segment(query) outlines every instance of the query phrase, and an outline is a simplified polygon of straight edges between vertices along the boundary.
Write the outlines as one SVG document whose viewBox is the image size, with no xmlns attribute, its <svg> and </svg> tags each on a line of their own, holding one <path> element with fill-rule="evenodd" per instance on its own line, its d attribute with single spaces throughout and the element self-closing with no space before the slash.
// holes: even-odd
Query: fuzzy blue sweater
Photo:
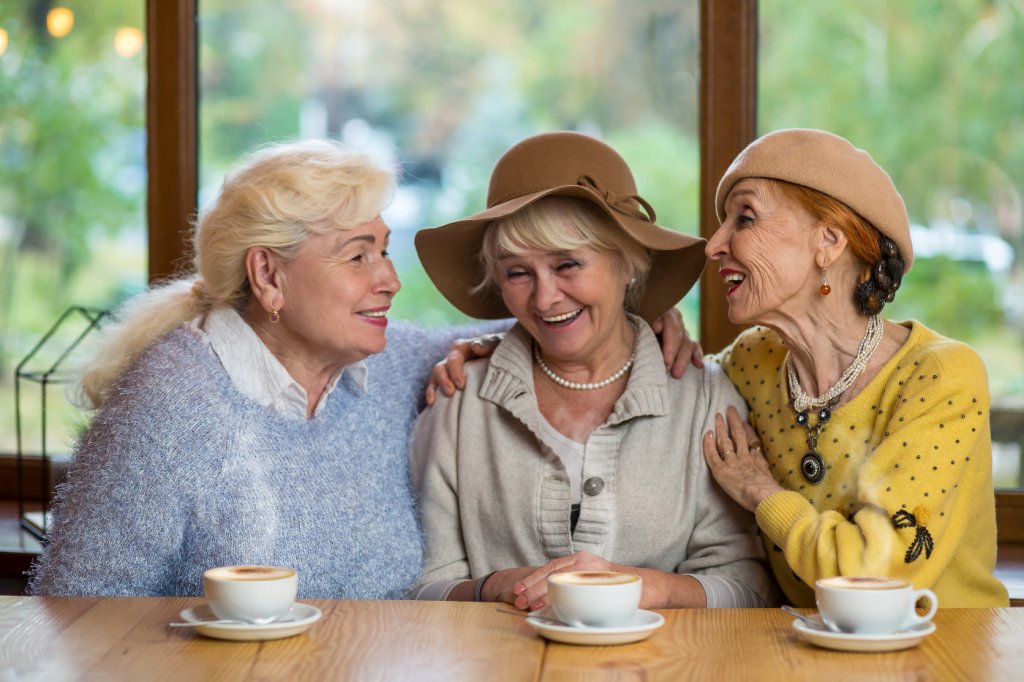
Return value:
<svg viewBox="0 0 1024 682">
<path fill-rule="evenodd" d="M 401 598 L 421 568 L 422 545 L 408 477 L 408 448 L 411 425 L 421 407 L 426 376 L 456 334 L 478 330 L 426 331 L 405 323 L 389 325 L 387 351 L 368 359 L 369 385 L 365 394 L 345 374 L 319 414 L 309 421 L 287 418 L 248 399 L 237 390 L 206 343 L 184 327 L 154 343 L 118 381 L 110 399 L 93 420 L 78 446 L 68 482 L 59 489 L 50 539 L 31 576 L 30 592 L 41 595 L 201 595 L 203 570 L 220 565 L 265 564 L 297 569 L 300 595 L 307 598 Z"/>
</svg>

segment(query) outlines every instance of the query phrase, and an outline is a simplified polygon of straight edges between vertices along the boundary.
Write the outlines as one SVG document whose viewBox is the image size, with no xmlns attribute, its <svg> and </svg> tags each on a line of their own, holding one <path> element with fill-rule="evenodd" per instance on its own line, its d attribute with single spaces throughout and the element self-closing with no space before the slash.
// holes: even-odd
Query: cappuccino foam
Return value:
<svg viewBox="0 0 1024 682">
<path fill-rule="evenodd" d="M 211 579 L 218 580 L 250 581 L 277 580 L 288 578 L 294 575 L 294 571 L 290 569 L 266 566 L 230 566 L 211 569 L 204 574 Z"/>
<path fill-rule="evenodd" d="M 578 571 L 550 575 L 549 580 L 562 584 L 587 585 L 614 585 L 630 583 L 639 580 L 639 576 L 631 574 L 607 571 Z"/>
<path fill-rule="evenodd" d="M 820 580 L 819 582 L 823 587 L 849 589 L 874 590 L 880 590 L 901 589 L 908 586 L 907 582 L 896 578 L 867 576 L 837 576 Z"/>
</svg>

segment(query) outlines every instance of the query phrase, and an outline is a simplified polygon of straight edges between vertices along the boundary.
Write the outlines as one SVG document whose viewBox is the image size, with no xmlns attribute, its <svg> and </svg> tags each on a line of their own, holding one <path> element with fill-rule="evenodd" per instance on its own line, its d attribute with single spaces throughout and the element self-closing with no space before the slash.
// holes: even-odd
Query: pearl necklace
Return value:
<svg viewBox="0 0 1024 682">
<path fill-rule="evenodd" d="M 869 318 L 866 331 L 853 362 L 844 372 L 837 383 L 820 396 L 808 396 L 801 387 L 794 369 L 791 355 L 787 355 L 787 371 L 789 388 L 794 408 L 798 413 L 805 412 L 811 408 L 819 408 L 836 402 L 840 396 L 850 388 L 865 370 L 871 356 L 878 346 L 884 333 L 884 326 L 879 316 L 875 315 Z"/>
<path fill-rule="evenodd" d="M 633 327 L 636 339 L 632 353 L 624 366 L 607 378 L 598 382 L 584 383 L 572 382 L 560 376 L 548 367 L 541 357 L 539 345 L 534 342 L 534 357 L 540 369 L 546 376 L 559 385 L 572 390 L 595 390 L 603 388 L 617 381 L 629 371 L 636 358 L 636 349 L 639 339 L 639 333 L 636 324 L 629 320 L 631 326 Z"/>
</svg>

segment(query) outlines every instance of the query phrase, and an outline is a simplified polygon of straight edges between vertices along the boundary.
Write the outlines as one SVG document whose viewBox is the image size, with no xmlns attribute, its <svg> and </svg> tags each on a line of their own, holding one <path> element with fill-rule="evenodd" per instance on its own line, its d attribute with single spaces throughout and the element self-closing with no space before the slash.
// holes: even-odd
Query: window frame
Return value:
<svg viewBox="0 0 1024 682">
<path fill-rule="evenodd" d="M 147 32 L 147 153 L 148 187 L 147 205 L 148 221 L 148 272 L 150 283 L 168 278 L 188 269 L 191 223 L 197 211 L 198 191 L 198 77 L 197 0 L 146 0 Z"/>
</svg>

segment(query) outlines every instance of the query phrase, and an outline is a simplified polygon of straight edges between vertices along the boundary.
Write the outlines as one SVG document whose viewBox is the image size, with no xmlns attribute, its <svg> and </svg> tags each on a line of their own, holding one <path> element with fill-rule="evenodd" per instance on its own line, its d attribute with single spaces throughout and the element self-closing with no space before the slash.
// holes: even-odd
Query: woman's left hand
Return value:
<svg viewBox="0 0 1024 682">
<path fill-rule="evenodd" d="M 703 352 L 699 343 L 690 337 L 685 327 L 679 310 L 673 307 L 652 322 L 651 326 L 653 331 L 660 337 L 665 366 L 674 378 L 681 378 L 691 362 L 695 367 L 703 368 Z"/>
<path fill-rule="evenodd" d="M 713 477 L 730 497 L 747 510 L 753 512 L 760 502 L 775 492 L 783 490 L 772 477 L 757 434 L 751 425 L 739 415 L 735 408 L 730 406 L 724 419 L 721 414 L 716 415 L 716 431 L 705 434 L 703 441 L 704 455 Z"/>
<path fill-rule="evenodd" d="M 582 551 L 566 556 L 557 558 L 539 567 L 514 586 L 513 591 L 516 595 L 514 606 L 520 609 L 534 611 L 541 609 L 547 604 L 547 579 L 551 574 L 572 571 L 611 571 L 637 574 L 633 567 L 611 563 L 602 557 L 586 551 Z"/>
</svg>

